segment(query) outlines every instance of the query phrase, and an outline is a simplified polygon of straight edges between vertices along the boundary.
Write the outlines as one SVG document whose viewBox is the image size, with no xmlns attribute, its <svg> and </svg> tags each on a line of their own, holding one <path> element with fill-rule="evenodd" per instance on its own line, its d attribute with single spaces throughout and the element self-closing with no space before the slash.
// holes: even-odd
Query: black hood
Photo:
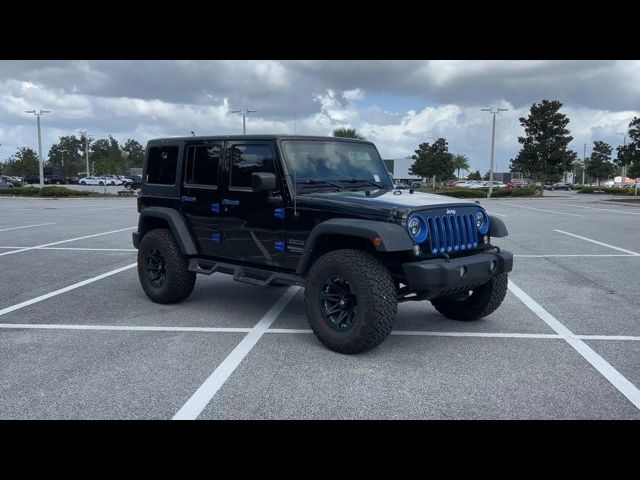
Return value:
<svg viewBox="0 0 640 480">
<path fill-rule="evenodd" d="M 472 201 L 440 195 L 419 192 L 409 193 L 409 190 L 374 190 L 368 197 L 365 191 L 316 192 L 312 194 L 298 195 L 299 202 L 317 207 L 329 208 L 338 211 L 356 211 L 361 214 L 372 216 L 383 216 L 388 217 L 393 210 L 400 211 L 414 211 L 432 208 L 440 208 L 452 206 L 465 206 L 478 205 Z"/>
</svg>

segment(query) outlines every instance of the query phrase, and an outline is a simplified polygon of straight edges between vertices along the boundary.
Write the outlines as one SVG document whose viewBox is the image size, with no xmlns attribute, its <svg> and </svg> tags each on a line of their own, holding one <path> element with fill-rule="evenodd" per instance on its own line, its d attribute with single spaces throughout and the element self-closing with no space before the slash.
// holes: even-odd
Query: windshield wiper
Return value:
<svg viewBox="0 0 640 480">
<path fill-rule="evenodd" d="M 310 185 L 317 186 L 330 186 L 342 189 L 345 187 L 341 185 L 340 184 L 324 180 L 309 179 L 307 180 L 301 180 L 296 182 L 296 184 Z"/>
<path fill-rule="evenodd" d="M 376 182 L 366 179 L 354 179 L 356 178 L 349 180 L 340 180 L 340 182 L 355 183 L 367 183 L 381 189 L 387 189 L 387 187 L 380 183 Z"/>
</svg>

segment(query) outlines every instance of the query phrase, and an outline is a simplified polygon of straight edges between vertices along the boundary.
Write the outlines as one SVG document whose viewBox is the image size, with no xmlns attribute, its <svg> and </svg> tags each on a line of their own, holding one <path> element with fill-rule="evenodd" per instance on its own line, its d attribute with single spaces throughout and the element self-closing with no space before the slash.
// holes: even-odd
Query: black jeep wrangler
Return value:
<svg viewBox="0 0 640 480">
<path fill-rule="evenodd" d="M 174 303 L 188 298 L 194 287 L 197 273 L 208 274 L 219 272 L 233 275 L 234 280 L 263 286 L 290 284 L 305 286 L 305 304 L 309 322 L 318 339 L 331 350 L 346 353 L 362 352 L 377 346 L 392 332 L 398 302 L 429 300 L 440 313 L 451 319 L 469 321 L 485 317 L 497 309 L 507 292 L 507 272 L 512 270 L 513 254 L 491 245 L 491 238 L 508 235 L 504 222 L 488 214 L 478 203 L 395 188 L 375 145 L 366 141 L 328 137 L 246 135 L 157 139 L 148 142 L 138 203 L 139 223 L 132 242 L 138 250 L 138 274 L 146 295 L 156 303 Z"/>
</svg>

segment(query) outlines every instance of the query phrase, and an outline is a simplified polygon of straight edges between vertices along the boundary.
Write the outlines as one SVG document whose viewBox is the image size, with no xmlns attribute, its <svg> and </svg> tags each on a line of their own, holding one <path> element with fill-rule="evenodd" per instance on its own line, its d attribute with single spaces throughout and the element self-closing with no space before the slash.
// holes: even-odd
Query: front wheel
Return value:
<svg viewBox="0 0 640 480">
<path fill-rule="evenodd" d="M 103 182 L 99 182 L 98 186 L 99 185 L 100 186 L 104 186 L 104 183 Z"/>
<path fill-rule="evenodd" d="M 154 302 L 164 304 L 181 302 L 190 295 L 194 287 L 197 274 L 188 270 L 188 260 L 182 253 L 171 231 L 167 229 L 154 229 L 144 235 L 140 243 L 138 253 L 138 275 L 143 289 L 148 297 Z"/>
<path fill-rule="evenodd" d="M 463 293 L 434 299 L 430 301 L 439 313 L 450 319 L 464 321 L 471 321 L 478 320 L 491 314 L 500 306 L 506 295 L 508 284 L 508 275 L 505 273 L 493 277 L 486 283 Z"/>
<path fill-rule="evenodd" d="M 394 282 L 388 270 L 377 258 L 361 250 L 344 249 L 330 252 L 320 257 L 312 266 L 307 276 L 305 294 L 305 306 L 310 325 L 320 342 L 333 351 L 350 354 L 367 351 L 382 343 L 391 332 L 397 313 L 397 300 Z"/>
</svg>

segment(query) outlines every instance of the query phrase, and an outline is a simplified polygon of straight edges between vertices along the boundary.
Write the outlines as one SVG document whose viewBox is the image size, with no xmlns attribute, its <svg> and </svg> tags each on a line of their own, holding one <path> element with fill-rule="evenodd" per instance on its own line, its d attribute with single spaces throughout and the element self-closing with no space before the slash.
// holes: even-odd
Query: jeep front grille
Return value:
<svg viewBox="0 0 640 480">
<path fill-rule="evenodd" d="M 426 220 L 429 232 L 429 238 L 431 249 L 431 253 L 435 254 L 462 251 L 477 248 L 478 244 L 478 235 L 473 214 L 468 213 L 463 214 L 436 216 L 426 216 Z"/>
</svg>

